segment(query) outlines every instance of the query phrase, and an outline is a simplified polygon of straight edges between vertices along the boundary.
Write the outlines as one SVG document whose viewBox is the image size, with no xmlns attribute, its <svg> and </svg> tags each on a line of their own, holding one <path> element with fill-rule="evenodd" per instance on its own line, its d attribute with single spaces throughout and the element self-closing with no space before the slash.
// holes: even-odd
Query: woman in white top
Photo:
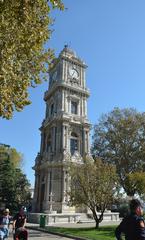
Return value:
<svg viewBox="0 0 145 240">
<path fill-rule="evenodd" d="M 10 218 L 11 218 L 9 214 L 9 210 L 10 209 L 6 208 L 3 213 L 3 214 L 0 218 L 0 240 L 3 240 L 8 237 L 9 233 L 9 228 Z"/>
</svg>

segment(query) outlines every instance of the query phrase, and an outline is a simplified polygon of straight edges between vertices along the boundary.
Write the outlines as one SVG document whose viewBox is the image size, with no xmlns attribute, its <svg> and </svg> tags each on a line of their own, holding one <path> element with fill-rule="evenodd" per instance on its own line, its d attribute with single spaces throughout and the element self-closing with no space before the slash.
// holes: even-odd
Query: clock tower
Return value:
<svg viewBox="0 0 145 240">
<path fill-rule="evenodd" d="M 70 180 L 67 169 L 66 161 L 74 161 L 79 163 L 83 161 L 83 157 L 89 154 L 89 137 L 90 125 L 87 118 L 87 99 L 89 96 L 89 92 L 86 86 L 85 76 L 86 64 L 77 56 L 75 52 L 66 45 L 59 55 L 57 59 L 54 60 L 50 70 L 49 86 L 48 91 L 45 92 L 44 96 L 44 100 L 46 103 L 46 114 L 44 119 L 40 128 L 41 134 L 41 142 L 40 151 L 37 156 L 35 161 L 35 165 L 33 168 L 35 171 L 34 208 L 34 212 L 44 212 L 49 213 L 55 211 L 58 213 L 62 213 L 74 211 L 76 209 L 69 206 L 69 197 L 67 193 L 70 188 Z"/>
</svg>

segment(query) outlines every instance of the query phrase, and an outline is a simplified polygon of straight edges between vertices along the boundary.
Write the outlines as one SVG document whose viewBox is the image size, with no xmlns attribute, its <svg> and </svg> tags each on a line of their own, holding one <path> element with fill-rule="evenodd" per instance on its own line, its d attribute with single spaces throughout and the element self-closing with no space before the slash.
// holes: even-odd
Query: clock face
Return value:
<svg viewBox="0 0 145 240">
<path fill-rule="evenodd" d="M 72 78 L 78 79 L 79 78 L 79 74 L 77 70 L 75 68 L 71 67 L 69 69 L 69 73 Z"/>
</svg>

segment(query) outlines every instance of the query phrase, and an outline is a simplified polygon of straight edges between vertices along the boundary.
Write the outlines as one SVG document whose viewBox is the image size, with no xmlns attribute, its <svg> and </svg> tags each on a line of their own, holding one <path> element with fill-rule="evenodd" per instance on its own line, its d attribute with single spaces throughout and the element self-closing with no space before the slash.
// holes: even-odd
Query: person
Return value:
<svg viewBox="0 0 145 240">
<path fill-rule="evenodd" d="M 138 199 L 134 199 L 130 201 L 130 214 L 124 218 L 120 224 L 116 229 L 115 231 L 115 235 L 117 239 L 117 240 L 121 240 L 122 234 L 124 234 L 126 240 L 145 240 L 145 225 L 143 217 L 143 208 L 141 203 Z"/>
<path fill-rule="evenodd" d="M 10 212 L 8 208 L 6 208 L 3 212 L 2 216 L 0 218 L 0 240 L 2 240 L 8 237 L 9 235 L 9 226 L 11 218 L 9 214 Z"/>
<path fill-rule="evenodd" d="M 26 228 L 25 229 L 26 219 L 26 214 L 24 212 L 24 208 L 22 208 L 24 207 L 20 208 L 19 212 L 14 216 L 13 221 L 13 230 L 15 231 L 14 236 L 14 240 L 18 240 L 20 239 L 27 240 L 28 238 L 28 232 Z"/>
</svg>

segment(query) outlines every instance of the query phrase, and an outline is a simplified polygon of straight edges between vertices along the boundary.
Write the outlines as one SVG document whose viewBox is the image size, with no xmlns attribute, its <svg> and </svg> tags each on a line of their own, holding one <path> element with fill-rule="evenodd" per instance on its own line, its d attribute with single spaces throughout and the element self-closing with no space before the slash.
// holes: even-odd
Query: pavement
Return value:
<svg viewBox="0 0 145 240">
<path fill-rule="evenodd" d="M 69 240 L 71 239 L 64 236 L 60 236 L 51 234 L 44 232 L 33 230 L 28 230 L 29 234 L 28 236 L 29 240 Z M 13 240 L 13 237 L 11 232 L 10 235 L 8 239 L 9 240 Z M 76 239 L 75 237 L 74 239 Z"/>
<path fill-rule="evenodd" d="M 26 226 L 28 228 L 29 236 L 29 240 L 70 240 L 68 239 L 77 240 L 86 240 L 83 238 L 75 237 L 67 236 L 67 237 L 63 234 L 50 233 L 44 229 L 42 227 L 40 230 L 39 225 L 40 224 L 27 223 Z M 86 223 L 57 223 L 49 225 L 50 226 L 52 231 L 52 227 L 57 227 L 74 228 L 88 228 L 95 227 L 95 223 L 88 223 L 84 222 Z M 115 225 L 117 225 L 121 222 L 119 221 L 104 221 L 100 223 L 100 226 Z M 8 239 L 9 240 L 13 240 L 13 235 L 11 229 L 10 230 L 10 235 Z"/>
</svg>

